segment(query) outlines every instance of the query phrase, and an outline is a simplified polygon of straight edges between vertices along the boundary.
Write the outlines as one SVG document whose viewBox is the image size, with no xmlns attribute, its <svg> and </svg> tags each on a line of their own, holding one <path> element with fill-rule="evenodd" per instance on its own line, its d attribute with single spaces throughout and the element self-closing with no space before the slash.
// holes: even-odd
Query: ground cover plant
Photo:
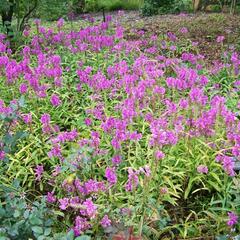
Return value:
<svg viewBox="0 0 240 240">
<path fill-rule="evenodd" d="M 223 55 L 211 65 L 202 55 L 197 43 L 190 39 L 188 28 L 183 26 L 174 32 L 168 31 L 158 34 L 151 34 L 143 29 L 127 29 L 119 23 L 124 13 L 120 11 L 114 21 L 107 15 L 106 22 L 96 21 L 90 17 L 78 22 L 65 22 L 62 18 L 54 25 L 35 20 L 31 28 L 24 31 L 25 44 L 13 53 L 4 34 L 0 35 L 0 115 L 1 119 L 0 164 L 0 239 L 142 239 L 240 239 L 240 226 L 238 218 L 240 211 L 239 176 L 240 140 L 239 103 L 240 71 L 240 55 L 235 46 L 225 45 L 226 39 L 222 34 L 213 39 Z"/>
</svg>

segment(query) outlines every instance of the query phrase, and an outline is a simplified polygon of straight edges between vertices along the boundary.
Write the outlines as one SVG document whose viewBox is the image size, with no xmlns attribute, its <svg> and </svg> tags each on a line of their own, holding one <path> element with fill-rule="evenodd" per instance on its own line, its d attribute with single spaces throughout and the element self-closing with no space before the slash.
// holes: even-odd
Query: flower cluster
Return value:
<svg viewBox="0 0 240 240">
<path fill-rule="evenodd" d="M 175 205 L 187 191 L 200 194 L 203 188 L 192 191 L 198 184 L 191 182 L 197 180 L 209 191 L 215 187 L 212 177 L 218 183 L 227 181 L 231 182 L 238 177 L 237 167 L 240 155 L 240 142 L 239 99 L 229 102 L 229 98 L 238 96 L 240 81 L 240 54 L 234 50 L 228 52 L 226 62 L 214 62 L 209 70 L 204 64 L 204 56 L 193 51 L 179 51 L 179 38 L 177 33 L 169 32 L 161 39 L 155 34 L 148 36 L 144 30 L 131 30 L 137 40 L 127 39 L 125 28 L 119 24 L 111 23 L 111 18 L 107 17 L 106 22 L 98 23 L 88 16 L 90 25 L 77 30 L 63 31 L 64 19 L 59 19 L 56 29 L 43 27 L 40 21 L 35 21 L 37 34 L 31 34 L 30 30 L 24 32 L 24 36 L 30 39 L 29 43 L 20 50 L 18 61 L 14 58 L 4 37 L 0 36 L 0 81 L 17 95 L 25 98 L 28 105 L 24 112 L 19 112 L 17 99 L 10 100 L 9 94 L 3 92 L 3 100 L 0 99 L 0 117 L 8 122 L 15 115 L 21 119 L 7 124 L 8 135 L 0 139 L 0 161 L 12 152 L 5 150 L 15 130 L 29 130 L 32 149 L 25 151 L 29 146 L 22 140 L 22 151 L 10 157 L 17 158 L 16 168 L 36 161 L 34 165 L 35 185 L 45 192 L 46 200 L 53 208 L 63 212 L 67 218 L 76 237 L 90 229 L 94 232 L 100 226 L 102 230 L 115 224 L 120 226 L 119 213 L 128 224 L 130 220 L 140 223 L 138 216 L 150 214 L 151 209 L 138 213 L 152 201 L 161 206 L 165 201 Z M 223 71 L 233 82 L 224 96 L 221 91 L 226 86 L 220 82 L 212 83 Z M 238 224 L 238 215 L 229 211 L 227 225 L 232 227 Z M 185 26 L 177 31 L 186 39 L 190 32 Z M 223 47 L 225 36 L 218 36 L 216 40 Z M 193 48 L 198 47 L 196 42 L 188 43 Z M 24 156 L 31 157 L 31 161 L 24 161 Z M 211 195 L 217 196 L 216 191 L 212 191 Z M 135 205 L 141 202 L 141 208 Z M 149 218 L 147 222 L 156 220 Z M 193 180 L 187 180 L 193 175 Z M 216 187 L 219 195 L 220 188 Z"/>
</svg>

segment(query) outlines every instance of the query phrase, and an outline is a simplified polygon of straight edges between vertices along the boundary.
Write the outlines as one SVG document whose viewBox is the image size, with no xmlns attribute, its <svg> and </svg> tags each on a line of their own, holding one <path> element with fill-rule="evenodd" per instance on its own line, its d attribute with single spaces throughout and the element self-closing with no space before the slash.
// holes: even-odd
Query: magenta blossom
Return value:
<svg viewBox="0 0 240 240">
<path fill-rule="evenodd" d="M 87 216 L 92 219 L 93 217 L 94 219 L 97 213 L 97 208 L 92 201 L 92 200 L 93 199 L 89 198 L 87 199 L 83 202 L 83 204 L 84 210 L 81 210 L 81 213 L 85 216 Z"/>
<path fill-rule="evenodd" d="M 61 18 L 57 21 L 57 27 L 60 28 L 64 25 L 64 20 L 65 19 Z"/>
<path fill-rule="evenodd" d="M 222 43 L 224 41 L 225 37 L 223 36 L 218 36 L 216 40 L 217 43 Z"/>
<path fill-rule="evenodd" d="M 4 160 L 5 156 L 5 152 L 4 151 L 0 151 L 0 160 Z"/>
<path fill-rule="evenodd" d="M 30 113 L 28 114 L 26 114 L 22 116 L 22 118 L 25 124 L 31 124 L 32 120 L 32 114 Z"/>
<path fill-rule="evenodd" d="M 50 121 L 50 115 L 46 113 L 45 113 L 41 116 L 41 120 L 40 118 L 42 124 L 45 125 L 49 125 Z"/>
<path fill-rule="evenodd" d="M 160 160 L 164 158 L 165 156 L 165 155 L 162 151 L 158 150 L 155 152 L 155 158 L 158 160 Z"/>
<path fill-rule="evenodd" d="M 51 97 L 50 101 L 52 105 L 56 107 L 60 105 L 61 103 L 61 101 L 58 95 L 54 94 L 51 96 Z"/>
<path fill-rule="evenodd" d="M 75 224 L 73 229 L 74 231 L 74 235 L 77 236 L 81 235 L 83 232 L 89 228 L 90 228 L 91 225 L 88 223 L 87 219 L 79 216 L 77 216 L 75 220 Z"/>
<path fill-rule="evenodd" d="M 62 198 L 64 199 L 60 199 L 58 200 L 60 204 L 59 207 L 61 210 L 66 210 L 69 205 L 69 199 L 67 198 Z"/>
<path fill-rule="evenodd" d="M 121 163 L 122 159 L 120 155 L 115 155 L 114 157 L 113 155 L 112 162 L 112 163 L 117 165 Z"/>
<path fill-rule="evenodd" d="M 167 187 L 161 187 L 160 189 L 160 193 L 163 195 L 168 193 L 168 191 Z"/>
<path fill-rule="evenodd" d="M 109 215 L 104 215 L 104 216 L 101 221 L 102 222 L 100 222 L 103 228 L 105 228 L 111 226 L 111 221 L 108 216 Z"/>
<path fill-rule="evenodd" d="M 53 192 L 48 192 L 46 198 L 47 202 L 52 203 L 54 203 L 56 200 L 56 198 L 53 194 Z"/>
<path fill-rule="evenodd" d="M 36 180 L 39 181 L 41 180 L 43 172 L 44 172 L 43 165 L 37 165 L 35 169 Z"/>
<path fill-rule="evenodd" d="M 116 173 L 115 168 L 107 167 L 105 172 L 105 176 L 110 184 L 111 185 L 113 185 L 117 183 L 117 177 Z"/>
<path fill-rule="evenodd" d="M 84 121 L 87 126 L 90 126 L 92 124 L 92 120 L 90 118 L 86 118 Z"/>
<path fill-rule="evenodd" d="M 233 212 L 229 212 L 228 215 L 229 218 L 227 222 L 227 225 L 231 227 L 237 224 L 238 220 L 238 216 Z"/>
<path fill-rule="evenodd" d="M 186 34 L 188 33 L 188 29 L 186 27 L 182 27 L 180 30 L 181 33 Z"/>
<path fill-rule="evenodd" d="M 26 84 L 22 83 L 19 87 L 19 91 L 22 95 L 23 94 L 27 93 L 28 90 L 28 86 Z"/>
<path fill-rule="evenodd" d="M 208 167 L 204 165 L 199 165 L 197 168 L 198 173 L 202 173 L 207 174 L 208 172 Z"/>
</svg>

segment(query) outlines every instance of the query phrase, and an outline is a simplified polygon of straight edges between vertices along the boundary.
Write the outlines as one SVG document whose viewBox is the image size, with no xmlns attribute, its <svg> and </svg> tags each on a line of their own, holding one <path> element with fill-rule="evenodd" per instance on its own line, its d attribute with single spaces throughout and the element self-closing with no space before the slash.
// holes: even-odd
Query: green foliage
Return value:
<svg viewBox="0 0 240 240">
<path fill-rule="evenodd" d="M 10 103 L 10 109 L 12 109 L 12 111 L 10 115 L 0 114 L 0 125 L 2 130 L 1 133 L 0 138 L 1 138 L 0 142 L 2 143 L 2 149 L 5 153 L 9 154 L 13 154 L 18 151 L 18 149 L 17 145 L 20 140 L 25 138 L 27 137 L 27 133 L 21 130 L 20 129 L 14 132 L 11 131 L 11 128 L 15 121 L 21 120 L 18 114 L 19 109 L 24 107 L 24 97 L 22 97 L 15 103 Z M 6 158 L 4 159 L 8 161 L 8 157 L 4 157 Z"/>
<path fill-rule="evenodd" d="M 182 10 L 184 3 L 182 0 L 178 1 L 172 0 L 145 0 L 143 5 L 141 9 L 142 14 L 145 16 L 150 16 L 155 14 L 164 13 L 173 13 L 177 11 Z"/>
<path fill-rule="evenodd" d="M 35 238 L 40 240 L 45 239 L 51 234 L 53 221 L 50 217 L 50 212 L 43 197 L 41 201 L 28 202 L 30 201 L 25 198 L 25 193 L 19 191 L 19 184 L 16 180 L 12 187 L 7 187 L 0 184 L 0 191 L 4 191 L 4 194 L 1 195 L 0 204 L 0 237 L 5 237 L 5 239 L 22 239 Z"/>
<path fill-rule="evenodd" d="M 69 2 L 71 2 L 72 1 L 60 0 L 50 0 L 52 1 L 46 0 L 41 0 L 41 3 L 38 8 L 36 15 L 36 17 L 46 20 L 53 21 L 53 20 L 57 20 L 62 17 L 66 16 L 69 10 Z"/>
<path fill-rule="evenodd" d="M 26 197 L 27 194 L 21 188 L 18 181 L 15 180 L 11 186 L 7 186 L 0 184 L 0 191 L 1 195 L 0 202 L 0 239 L 9 240 L 29 239 L 46 240 L 88 240 L 92 239 L 87 235 L 83 235 L 75 239 L 73 230 L 66 233 L 56 233 L 56 229 L 57 228 L 53 229 L 54 223 L 58 222 L 60 232 L 61 231 L 60 224 L 57 219 L 57 214 L 49 208 L 46 203 L 45 197 L 42 197 L 41 200 L 36 200 L 33 202 Z"/>
<path fill-rule="evenodd" d="M 86 0 L 86 4 L 85 11 L 88 12 L 94 12 L 99 11 L 103 8 L 108 11 L 123 10 L 139 10 L 143 3 L 143 0 Z"/>
<path fill-rule="evenodd" d="M 100 10 L 102 6 L 103 5 L 100 5 L 98 0 L 86 0 L 86 4 L 85 11 L 88 12 L 95 12 L 100 11 Z"/>
</svg>

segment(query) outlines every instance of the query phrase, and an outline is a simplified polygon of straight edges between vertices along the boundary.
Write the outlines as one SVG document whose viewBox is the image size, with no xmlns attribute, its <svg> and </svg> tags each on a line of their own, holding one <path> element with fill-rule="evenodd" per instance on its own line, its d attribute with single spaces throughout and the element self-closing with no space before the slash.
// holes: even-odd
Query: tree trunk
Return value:
<svg viewBox="0 0 240 240">
<path fill-rule="evenodd" d="M 236 8 L 236 0 L 232 0 L 231 3 L 231 7 L 230 12 L 231 14 L 235 14 Z"/>
<path fill-rule="evenodd" d="M 194 12 L 196 12 L 200 10 L 202 1 L 200 0 L 193 0 L 193 8 Z"/>
</svg>

